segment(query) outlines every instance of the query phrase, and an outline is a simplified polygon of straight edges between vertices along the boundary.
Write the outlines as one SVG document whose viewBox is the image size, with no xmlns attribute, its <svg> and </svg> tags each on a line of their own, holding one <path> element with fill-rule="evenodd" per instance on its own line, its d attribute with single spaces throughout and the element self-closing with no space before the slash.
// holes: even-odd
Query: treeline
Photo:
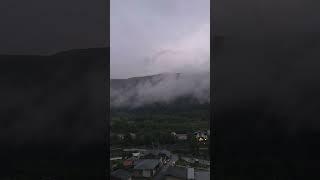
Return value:
<svg viewBox="0 0 320 180">
<path fill-rule="evenodd" d="M 201 118 L 197 119 L 176 117 L 177 118 L 162 118 L 158 116 L 157 116 L 150 119 L 140 119 L 139 121 L 129 120 L 125 118 L 113 118 L 112 122 L 111 123 L 111 132 L 116 133 L 125 133 L 129 132 L 134 133 L 159 132 L 168 133 L 175 131 L 175 132 L 184 133 L 191 133 L 195 131 L 201 130 L 205 130 L 210 129 L 210 126 L 209 121 L 203 120 Z"/>
<path fill-rule="evenodd" d="M 127 110 L 123 111 L 121 110 L 117 110 L 111 111 L 111 118 L 118 118 L 135 121 L 154 120 L 170 120 L 179 121 L 189 119 L 196 119 L 204 121 L 209 121 L 210 119 L 210 112 L 209 108 L 207 109 L 193 109 L 181 111 L 163 111 L 159 110 L 151 111 L 145 109 L 140 111 L 131 111 Z"/>
<path fill-rule="evenodd" d="M 140 146 L 144 145 L 157 147 L 159 145 L 168 145 L 179 144 L 184 146 L 184 148 L 179 150 L 179 148 L 175 150 L 175 153 L 190 153 L 194 155 L 200 155 L 200 148 L 206 147 L 208 148 L 210 144 L 209 145 L 210 139 L 210 135 L 208 138 L 206 142 L 207 143 L 201 142 L 199 142 L 192 133 L 188 133 L 188 139 L 183 141 L 179 140 L 175 137 L 169 133 L 156 131 L 151 131 L 143 133 L 137 134 L 135 138 L 132 137 L 130 133 L 125 133 L 122 139 L 116 134 L 112 134 L 110 137 L 111 146 L 120 146 L 125 147 L 136 146 Z M 209 157 L 209 154 L 205 155 Z"/>
<path fill-rule="evenodd" d="M 150 131 L 148 132 L 136 134 L 137 135 L 133 138 L 130 133 L 125 133 L 123 137 L 124 138 L 118 138 L 120 137 L 116 134 L 112 134 L 110 137 L 111 146 L 112 145 L 121 145 L 125 147 L 131 146 L 146 145 L 150 145 L 154 144 L 155 146 L 159 144 L 160 145 L 169 144 L 173 144 L 177 142 L 176 138 L 169 133 L 162 132 L 156 131 Z"/>
<path fill-rule="evenodd" d="M 209 115 L 210 109 L 210 104 L 209 102 L 205 103 L 200 103 L 195 99 L 191 97 L 193 96 L 186 96 L 184 97 L 180 97 L 173 101 L 168 103 L 158 102 L 142 105 L 144 106 L 132 107 L 127 106 L 119 107 L 111 107 L 111 115 L 124 112 L 132 114 L 136 114 L 157 113 L 162 113 L 169 114 L 185 112 L 193 112 L 196 110 L 200 110 L 207 111 Z"/>
</svg>

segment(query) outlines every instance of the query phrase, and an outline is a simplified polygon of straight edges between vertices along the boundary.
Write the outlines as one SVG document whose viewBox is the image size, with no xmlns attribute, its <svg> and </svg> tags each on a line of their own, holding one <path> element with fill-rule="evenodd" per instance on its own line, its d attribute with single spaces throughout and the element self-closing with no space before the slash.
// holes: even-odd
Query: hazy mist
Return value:
<svg viewBox="0 0 320 180">
<path fill-rule="evenodd" d="M 210 46 L 210 0 L 204 0 L 200 2 L 193 1 L 187 2 L 180 0 L 173 0 L 153 1 L 141 0 L 135 1 L 125 0 L 121 1 L 111 0 L 111 40 L 110 44 L 111 50 L 111 61 L 110 66 L 111 78 L 126 78 L 164 73 L 188 73 L 209 72 Z"/>
<path fill-rule="evenodd" d="M 128 106 L 135 107 L 156 102 L 169 103 L 179 97 L 186 96 L 191 96 L 196 99 L 201 103 L 209 101 L 210 73 L 210 0 L 205 0 L 198 2 L 194 1 L 170 0 L 157 1 L 139 0 L 134 2 L 129 0 L 119 1 L 113 0 L 111 3 L 111 40 L 110 44 L 111 56 L 110 70 L 111 74 L 111 106 Z M 126 79 L 134 77 L 141 77 L 159 74 L 162 75 L 152 76 L 135 81 L 135 79 Z M 176 73 L 181 73 L 181 76 L 176 77 Z"/>
<path fill-rule="evenodd" d="M 208 103 L 210 100 L 210 73 L 203 73 L 199 74 L 163 74 L 144 78 L 144 79 L 139 78 L 137 81 L 133 78 L 124 80 L 111 80 L 111 89 L 110 94 L 111 102 L 111 106 L 116 107 L 120 107 L 124 106 L 129 107 L 137 107 L 154 103 L 170 103 L 178 98 L 187 96 L 193 99 L 197 100 L 198 103 Z"/>
</svg>

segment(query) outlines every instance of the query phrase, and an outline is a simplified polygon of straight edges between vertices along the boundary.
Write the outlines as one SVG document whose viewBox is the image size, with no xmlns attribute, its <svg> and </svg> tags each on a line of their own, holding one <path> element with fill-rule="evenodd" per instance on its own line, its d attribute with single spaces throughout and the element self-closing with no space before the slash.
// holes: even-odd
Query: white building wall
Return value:
<svg viewBox="0 0 320 180">
<path fill-rule="evenodd" d="M 142 172 L 142 176 L 145 177 L 151 177 L 151 171 L 149 170 L 143 170 Z"/>
</svg>

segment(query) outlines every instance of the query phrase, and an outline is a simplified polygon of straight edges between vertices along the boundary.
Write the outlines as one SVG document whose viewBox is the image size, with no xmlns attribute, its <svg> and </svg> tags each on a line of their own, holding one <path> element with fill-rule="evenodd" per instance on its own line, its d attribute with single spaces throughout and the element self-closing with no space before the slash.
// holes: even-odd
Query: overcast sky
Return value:
<svg viewBox="0 0 320 180">
<path fill-rule="evenodd" d="M 111 58 L 110 66 L 111 74 L 111 78 L 123 78 L 161 73 L 166 72 L 209 71 L 210 45 L 210 0 L 193 1 L 177 0 L 163 0 L 159 1 L 141 0 L 131 1 L 133 0 L 111 0 L 110 5 L 111 16 L 110 19 L 110 36 Z"/>
</svg>

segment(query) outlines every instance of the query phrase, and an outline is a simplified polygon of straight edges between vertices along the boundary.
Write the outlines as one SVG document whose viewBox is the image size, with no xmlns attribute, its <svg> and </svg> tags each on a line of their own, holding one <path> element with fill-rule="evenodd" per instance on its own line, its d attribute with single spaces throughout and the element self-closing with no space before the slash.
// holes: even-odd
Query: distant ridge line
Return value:
<svg viewBox="0 0 320 180">
<path fill-rule="evenodd" d="M 149 78 L 161 76 L 170 75 L 177 75 L 178 77 L 183 73 L 158 73 L 160 74 L 148 75 L 142 76 L 138 76 L 126 78 L 109 78 L 112 80 L 128 80 L 144 78 Z"/>
<path fill-rule="evenodd" d="M 71 49 L 59 51 L 53 53 L 43 54 L 28 54 L 18 53 L 14 54 L 12 53 L 4 54 L 0 54 L 0 57 L 6 56 L 7 57 L 11 56 L 28 57 L 45 57 L 59 55 L 63 54 L 76 53 L 82 53 L 86 52 L 86 53 L 94 51 L 98 51 L 101 52 L 110 48 L 108 47 L 99 47 L 95 48 L 89 48 Z"/>
</svg>

